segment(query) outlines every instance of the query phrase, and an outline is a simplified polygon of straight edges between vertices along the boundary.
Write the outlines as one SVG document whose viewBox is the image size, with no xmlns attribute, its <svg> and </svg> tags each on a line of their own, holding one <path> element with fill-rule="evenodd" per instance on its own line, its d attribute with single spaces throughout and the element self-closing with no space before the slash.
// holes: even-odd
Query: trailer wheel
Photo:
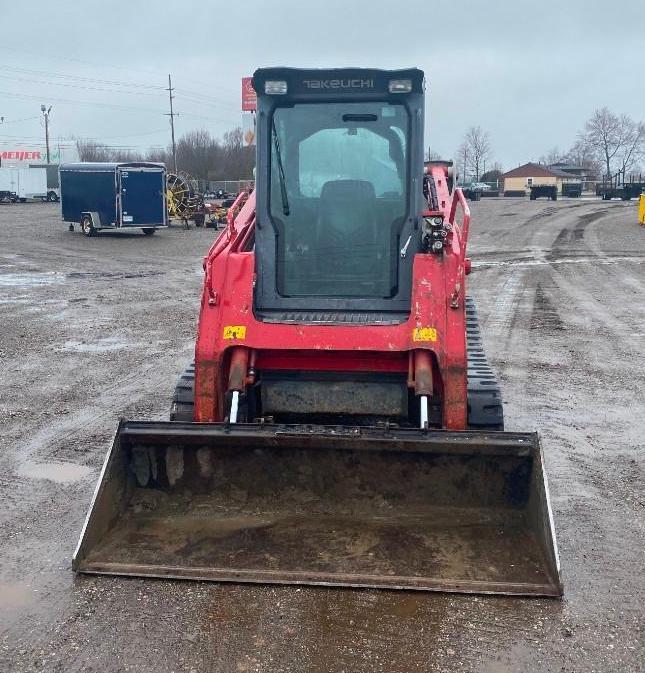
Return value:
<svg viewBox="0 0 645 673">
<path fill-rule="evenodd" d="M 96 230 L 93 225 L 92 219 L 89 215 L 85 215 L 81 220 L 80 224 L 81 230 L 84 235 L 88 237 L 95 236 Z"/>
<path fill-rule="evenodd" d="M 53 191 L 49 191 L 47 195 L 47 201 L 52 202 L 57 202 L 58 200 L 57 194 Z"/>
<path fill-rule="evenodd" d="M 142 230 L 144 235 L 145 235 L 149 236 L 154 234 L 156 230 L 155 228 L 143 228 Z"/>
</svg>

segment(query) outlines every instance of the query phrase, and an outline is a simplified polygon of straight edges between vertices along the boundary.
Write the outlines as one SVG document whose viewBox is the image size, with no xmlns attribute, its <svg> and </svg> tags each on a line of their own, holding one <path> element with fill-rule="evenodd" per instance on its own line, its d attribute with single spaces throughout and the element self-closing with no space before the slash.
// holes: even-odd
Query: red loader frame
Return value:
<svg viewBox="0 0 645 673">
<path fill-rule="evenodd" d="M 243 393 L 263 370 L 293 370 L 359 372 L 406 372 L 408 385 L 419 396 L 440 396 L 443 428 L 463 431 L 467 426 L 467 363 L 465 313 L 465 276 L 470 272 L 470 260 L 465 257 L 470 218 L 469 208 L 460 188 L 450 191 L 447 165 L 431 165 L 426 170 L 426 187 L 432 186 L 432 196 L 428 188 L 427 209 L 423 214 L 426 222 L 441 223 L 443 248 L 441 254 L 417 253 L 414 260 L 411 310 L 407 322 L 393 325 L 337 325 L 279 324 L 259 321 L 254 315 L 253 292 L 255 277 L 254 249 L 255 193 L 242 192 L 230 210 L 227 227 L 211 247 L 203 263 L 205 274 L 195 354 L 195 422 L 225 421 L 228 415 L 228 393 Z"/>
</svg>

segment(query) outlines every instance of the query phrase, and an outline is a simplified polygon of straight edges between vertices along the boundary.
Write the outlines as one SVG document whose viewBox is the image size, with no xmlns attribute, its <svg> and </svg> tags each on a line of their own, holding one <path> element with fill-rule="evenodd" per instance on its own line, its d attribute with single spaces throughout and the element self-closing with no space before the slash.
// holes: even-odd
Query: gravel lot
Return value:
<svg viewBox="0 0 645 673">
<path fill-rule="evenodd" d="M 645 671 L 645 485 L 645 390 L 642 354 L 645 332 L 645 228 L 638 227 L 636 204 L 590 200 L 539 201 L 492 199 L 473 204 L 470 291 L 477 301 L 488 354 L 501 379 L 508 429 L 539 431 L 546 457 L 565 584 L 564 600 L 462 596 L 407 592 L 216 584 L 73 576 L 71 558 L 101 465 L 119 418 L 166 419 L 175 377 L 191 359 L 201 284 L 201 261 L 215 235 L 213 230 L 172 228 L 154 235 L 106 233 L 91 239 L 67 231 L 56 204 L 0 205 L 0 671 L 333 672 L 368 671 L 579 672 Z"/>
</svg>

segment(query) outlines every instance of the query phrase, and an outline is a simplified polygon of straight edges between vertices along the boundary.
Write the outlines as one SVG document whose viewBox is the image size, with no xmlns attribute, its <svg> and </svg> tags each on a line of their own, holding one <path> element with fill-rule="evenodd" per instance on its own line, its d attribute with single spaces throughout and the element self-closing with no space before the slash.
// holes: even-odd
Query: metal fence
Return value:
<svg viewBox="0 0 645 673">
<path fill-rule="evenodd" d="M 220 189 L 228 193 L 237 194 L 244 190 L 248 190 L 252 188 L 254 183 L 250 180 L 225 180 L 221 181 L 199 180 L 199 189 L 203 192 L 218 192 Z"/>
</svg>

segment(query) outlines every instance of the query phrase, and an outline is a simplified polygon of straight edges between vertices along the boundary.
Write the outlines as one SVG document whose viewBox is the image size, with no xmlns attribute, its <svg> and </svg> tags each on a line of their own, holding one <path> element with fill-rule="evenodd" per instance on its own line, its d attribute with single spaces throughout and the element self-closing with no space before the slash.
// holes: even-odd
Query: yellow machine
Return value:
<svg viewBox="0 0 645 673">
<path fill-rule="evenodd" d="M 638 220 L 641 226 L 645 226 L 645 193 L 640 195 L 639 203 Z"/>
</svg>

